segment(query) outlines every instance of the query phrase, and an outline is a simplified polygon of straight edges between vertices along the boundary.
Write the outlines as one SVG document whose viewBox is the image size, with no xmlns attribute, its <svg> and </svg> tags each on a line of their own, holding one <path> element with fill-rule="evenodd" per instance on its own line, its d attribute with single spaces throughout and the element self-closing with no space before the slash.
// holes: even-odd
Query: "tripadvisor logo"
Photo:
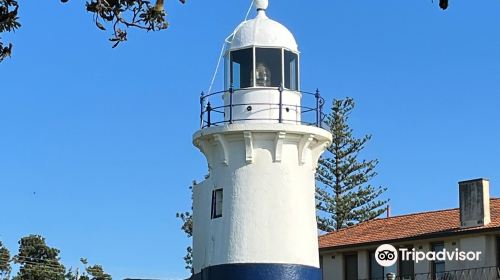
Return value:
<svg viewBox="0 0 500 280">
<path fill-rule="evenodd" d="M 397 262 L 398 258 L 398 252 L 395 247 L 391 245 L 386 244 L 384 245 L 379 246 L 375 253 L 375 258 L 378 264 L 384 267 L 388 267 L 392 266 Z"/>
<path fill-rule="evenodd" d="M 391 245 L 386 244 L 379 246 L 375 253 L 375 258 L 378 264 L 384 267 L 394 266 L 400 257 L 402 261 L 413 261 L 416 263 L 423 261 L 479 261 L 482 252 L 478 251 L 460 251 L 457 249 L 450 251 L 445 249 L 436 252 L 432 251 L 426 252 L 414 250 L 416 249 L 401 248 L 397 249 Z"/>
</svg>

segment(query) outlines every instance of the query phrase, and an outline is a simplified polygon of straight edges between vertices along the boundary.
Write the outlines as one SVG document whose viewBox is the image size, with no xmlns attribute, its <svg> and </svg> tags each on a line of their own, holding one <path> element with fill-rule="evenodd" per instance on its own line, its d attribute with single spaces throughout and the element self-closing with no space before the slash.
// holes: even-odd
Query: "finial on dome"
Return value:
<svg viewBox="0 0 500 280">
<path fill-rule="evenodd" d="M 256 7 L 258 12 L 259 11 L 265 11 L 268 7 L 269 3 L 268 0 L 254 0 L 254 4 Z"/>
</svg>

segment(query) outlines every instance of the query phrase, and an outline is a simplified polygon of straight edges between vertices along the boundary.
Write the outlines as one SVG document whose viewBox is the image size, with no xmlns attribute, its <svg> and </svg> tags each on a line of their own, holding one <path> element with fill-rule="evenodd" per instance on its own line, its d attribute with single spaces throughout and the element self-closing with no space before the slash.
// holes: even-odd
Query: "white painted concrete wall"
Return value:
<svg viewBox="0 0 500 280">
<path fill-rule="evenodd" d="M 277 88 L 254 88 L 247 90 L 238 90 L 233 93 L 233 104 L 237 105 L 233 107 L 233 121 L 246 120 L 243 122 L 252 123 L 276 123 L 279 119 L 279 92 Z M 282 118 L 284 123 L 299 124 L 301 120 L 301 93 L 296 91 L 284 90 L 282 94 Z M 224 102 L 225 106 L 230 106 L 229 92 L 224 95 Z M 225 108 L 225 120 L 228 121 L 230 116 L 229 107 Z M 249 105 L 243 105 L 239 106 L 236 104 L 251 104 L 251 111 L 247 110 Z M 314 116 L 314 112 L 312 112 L 310 116 Z"/>
<path fill-rule="evenodd" d="M 370 275 L 369 274 L 369 265 L 370 267 L 369 260 L 369 252 L 366 250 L 362 250 L 358 251 L 358 278 L 361 279 L 368 279 Z"/>
<path fill-rule="evenodd" d="M 206 232 L 210 230 L 211 206 L 211 201 L 204 199 L 211 191 L 213 185 L 210 179 L 208 179 L 194 186 L 193 187 L 193 212 L 198 214 L 193 215 L 193 236 L 198 237 L 193 239 L 193 266 L 195 269 L 195 273 L 199 273 L 201 268 L 208 262 L 208 245 L 212 235 L 213 234 Z"/>
<path fill-rule="evenodd" d="M 452 239 L 444 242 L 445 249 L 449 251 L 453 251 L 457 249 L 457 247 L 460 251 L 460 240 L 458 239 Z M 462 264 L 459 262 L 446 262 L 445 265 L 445 269 L 448 270 L 458 270 L 463 268 L 463 264 Z"/>
<path fill-rule="evenodd" d="M 211 211 L 212 191 L 221 188 L 214 184 L 210 178 L 193 187 L 193 213 L 197 213 L 193 217 L 193 236 L 197 236 L 193 240 L 193 268 L 195 269 L 195 273 L 199 273 L 202 267 L 213 265 L 213 261 L 217 256 L 217 252 L 222 250 L 227 250 L 228 243 L 220 238 L 224 233 L 227 221 L 227 218 L 223 217 L 211 220 Z M 223 209 L 228 206 L 229 202 L 227 200 L 223 200 Z"/>
<path fill-rule="evenodd" d="M 482 236 L 469 237 L 460 239 L 460 249 L 463 251 L 481 251 L 482 253 L 479 261 L 465 262 L 456 265 L 459 269 L 470 268 L 496 266 L 496 242 L 493 236 L 482 235 Z"/>
<path fill-rule="evenodd" d="M 418 262 L 420 263 L 415 263 L 414 268 L 414 270 L 415 274 L 428 273 L 430 272 L 430 262 L 429 262 L 425 260 L 423 261 Z M 413 243 L 414 248 L 419 251 L 427 253 L 431 250 L 431 246 L 430 243 L 426 242 L 419 242 L 414 244 Z"/>
<path fill-rule="evenodd" d="M 208 266 L 231 263 L 280 263 L 295 264 L 319 267 L 319 263 L 315 203 L 315 171 L 319 157 L 331 140 L 331 135 L 325 130 L 310 126 L 279 124 L 235 124 L 230 126 L 208 128 L 198 132 L 194 137 L 195 145 L 199 147 L 205 155 L 209 164 L 210 174 L 209 179 L 194 188 L 194 245 L 195 273 Z M 210 216 L 212 189 L 224 188 L 223 217 L 211 221 Z"/>
<path fill-rule="evenodd" d="M 323 263 L 322 265 L 323 269 L 322 273 L 323 277 L 323 280 L 335 280 L 339 279 L 340 280 L 344 278 L 344 268 L 343 255 L 341 254 L 328 254 L 323 256 Z"/>
<path fill-rule="evenodd" d="M 487 235 L 486 238 L 486 248 L 485 259 L 485 263 L 486 267 L 497 266 L 498 262 L 498 256 L 497 249 L 498 251 L 497 241 L 497 237 L 494 235 Z"/>
</svg>

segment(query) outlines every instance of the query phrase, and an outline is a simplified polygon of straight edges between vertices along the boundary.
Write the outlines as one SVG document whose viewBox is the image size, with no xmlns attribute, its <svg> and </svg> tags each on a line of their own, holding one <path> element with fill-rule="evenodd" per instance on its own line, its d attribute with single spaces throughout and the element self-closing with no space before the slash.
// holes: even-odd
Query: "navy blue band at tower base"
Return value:
<svg viewBox="0 0 500 280">
<path fill-rule="evenodd" d="M 322 280 L 321 272 L 319 268 L 301 265 L 291 264 L 225 264 L 210 267 L 203 269 L 201 273 L 196 274 L 191 277 L 190 280 Z"/>
</svg>

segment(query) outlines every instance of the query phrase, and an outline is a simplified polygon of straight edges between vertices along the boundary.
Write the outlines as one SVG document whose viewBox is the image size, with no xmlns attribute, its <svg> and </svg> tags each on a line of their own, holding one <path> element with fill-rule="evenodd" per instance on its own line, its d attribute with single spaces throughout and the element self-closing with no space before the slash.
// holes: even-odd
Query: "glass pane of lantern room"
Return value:
<svg viewBox="0 0 500 280">
<path fill-rule="evenodd" d="M 231 81 L 230 81 L 235 89 L 252 87 L 252 81 L 251 81 L 253 69 L 253 49 L 251 48 L 244 49 L 231 52 L 231 63 L 230 68 L 231 74 Z"/>
<path fill-rule="evenodd" d="M 256 87 L 279 87 L 282 83 L 282 49 L 262 48 L 256 48 Z"/>
<path fill-rule="evenodd" d="M 298 55 L 294 53 L 289 51 L 285 51 L 284 55 L 285 79 L 285 88 L 292 90 L 298 90 Z"/>
<path fill-rule="evenodd" d="M 230 72 L 232 72 L 228 69 L 230 69 L 230 54 L 228 53 L 224 58 L 224 70 L 225 68 L 224 75 L 224 90 L 228 90 L 230 86 L 231 81 Z"/>
</svg>

